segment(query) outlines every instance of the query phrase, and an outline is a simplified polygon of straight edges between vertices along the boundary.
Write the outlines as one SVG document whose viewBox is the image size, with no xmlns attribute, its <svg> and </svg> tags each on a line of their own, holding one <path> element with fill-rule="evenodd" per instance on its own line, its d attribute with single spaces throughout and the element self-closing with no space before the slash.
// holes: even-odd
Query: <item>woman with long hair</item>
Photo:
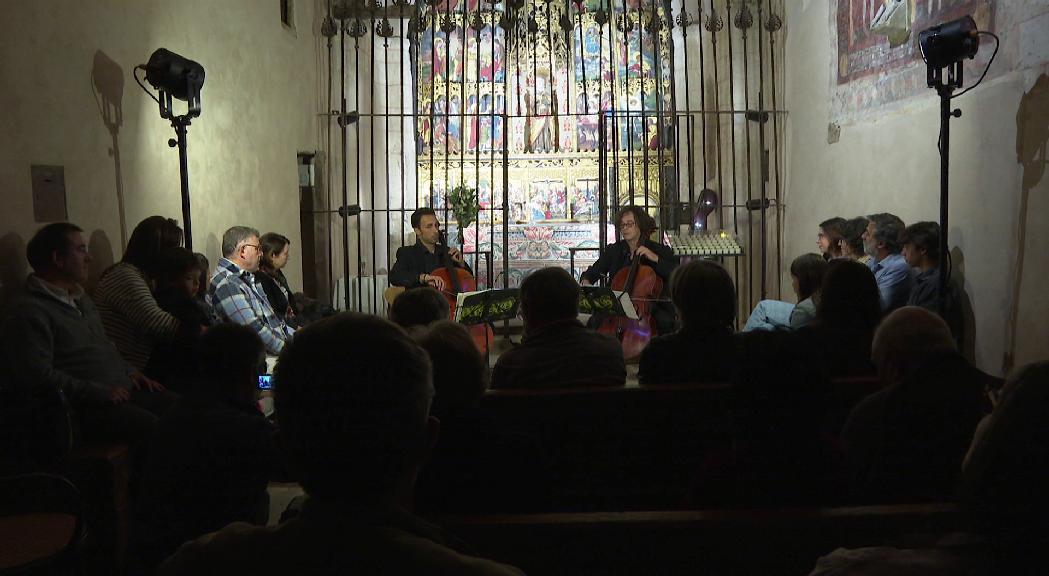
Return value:
<svg viewBox="0 0 1049 576">
<path fill-rule="evenodd" d="M 183 241 L 183 232 L 175 220 L 159 216 L 151 216 L 139 223 L 132 233 L 121 261 L 104 271 L 93 295 L 107 336 L 116 346 L 122 357 L 137 371 L 145 368 L 156 344 L 172 342 L 179 328 L 179 320 L 159 306 L 152 292 L 153 281 L 159 254 L 164 250 L 181 246 Z"/>
</svg>

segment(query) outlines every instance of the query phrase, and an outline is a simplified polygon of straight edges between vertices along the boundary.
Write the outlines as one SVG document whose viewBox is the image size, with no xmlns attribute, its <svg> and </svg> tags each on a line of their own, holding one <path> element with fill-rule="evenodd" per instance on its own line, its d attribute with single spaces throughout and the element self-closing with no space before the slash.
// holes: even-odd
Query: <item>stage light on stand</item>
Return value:
<svg viewBox="0 0 1049 576">
<path fill-rule="evenodd" d="M 956 20 L 928 28 L 919 34 L 919 45 L 923 59 L 928 66 L 936 68 L 942 68 L 966 59 L 973 59 L 977 53 L 979 48 L 978 30 L 975 20 L 970 16 L 965 16 Z"/>
<path fill-rule="evenodd" d="M 940 156 L 940 208 L 939 301 L 941 314 L 946 313 L 945 304 L 947 297 L 949 276 L 948 215 L 950 119 L 961 117 L 961 110 L 952 108 L 951 101 L 978 86 L 986 75 L 997 53 L 1000 42 L 994 33 L 979 30 L 974 19 L 969 15 L 920 31 L 918 40 L 923 59 L 927 65 L 927 82 L 929 87 L 936 89 L 940 99 L 940 130 L 938 144 Z M 994 52 L 976 84 L 956 94 L 953 92 L 963 86 L 963 60 L 975 58 L 980 46 L 980 35 L 992 36 L 996 42 Z M 947 68 L 946 79 L 942 72 Z"/>
<path fill-rule="evenodd" d="M 169 146 L 178 147 L 180 164 L 180 177 L 184 235 L 186 248 L 192 250 L 192 235 L 188 176 L 187 129 L 192 119 L 201 116 L 201 92 L 205 77 L 205 71 L 201 64 L 160 47 L 152 53 L 147 64 L 138 65 L 132 73 L 136 81 L 159 105 L 160 115 L 163 119 L 169 120 L 176 133 L 177 139 L 169 139 Z M 173 98 L 187 102 L 187 114 L 177 115 L 173 112 Z M 140 69 L 144 70 L 146 80 L 159 92 L 159 98 L 151 93 L 141 81 L 135 71 Z"/>
</svg>

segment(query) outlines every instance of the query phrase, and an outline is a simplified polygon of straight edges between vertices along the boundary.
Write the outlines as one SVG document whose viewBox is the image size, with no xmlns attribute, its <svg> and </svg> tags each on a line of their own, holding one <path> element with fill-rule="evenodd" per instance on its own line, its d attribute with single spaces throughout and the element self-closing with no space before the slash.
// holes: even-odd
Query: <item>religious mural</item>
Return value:
<svg viewBox="0 0 1049 576">
<path fill-rule="evenodd" d="M 833 17 L 837 32 L 837 58 L 834 65 L 832 94 L 831 121 L 842 123 L 857 120 L 872 112 L 874 108 L 927 92 L 925 71 L 917 41 L 918 33 L 931 26 L 967 15 L 972 15 L 980 29 L 993 31 L 996 0 L 837 0 Z"/>
<path fill-rule="evenodd" d="M 671 139 L 666 137 L 672 124 L 671 63 L 667 8 L 661 3 L 632 0 L 617 3 L 598 0 L 561 4 L 552 2 L 515 0 L 511 4 L 450 0 L 433 5 L 416 19 L 417 152 L 421 203 L 442 208 L 442 193 L 462 183 L 480 189 L 492 208 L 501 206 L 503 192 L 509 193 L 512 222 L 592 221 L 597 218 L 598 147 L 617 152 L 613 168 L 624 168 L 623 189 L 652 189 L 651 196 L 658 199 L 659 171 L 669 166 Z M 504 184 L 503 164 L 508 164 L 509 182 Z"/>
</svg>

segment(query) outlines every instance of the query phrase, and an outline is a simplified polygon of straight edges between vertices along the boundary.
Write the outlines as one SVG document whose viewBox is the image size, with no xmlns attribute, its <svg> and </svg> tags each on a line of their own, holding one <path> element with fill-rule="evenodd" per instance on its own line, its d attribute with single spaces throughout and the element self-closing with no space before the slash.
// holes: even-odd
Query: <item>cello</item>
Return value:
<svg viewBox="0 0 1049 576">
<path fill-rule="evenodd" d="M 663 289 L 663 281 L 651 266 L 640 266 L 642 257 L 637 255 L 635 250 L 631 265 L 618 271 L 613 278 L 611 284 L 612 289 L 628 294 L 638 315 L 638 320 L 621 317 L 608 318 L 598 326 L 597 331 L 614 337 L 621 342 L 624 358 L 627 362 L 638 361 L 642 351 L 652 337 L 658 334 L 651 316 L 652 302 L 658 299 Z M 640 247 L 643 240 L 639 240 Z"/>
<path fill-rule="evenodd" d="M 457 295 L 461 292 L 471 292 L 477 289 L 476 279 L 470 272 L 463 268 L 456 266 L 449 254 L 449 249 L 443 229 L 440 233 L 440 246 L 442 266 L 434 269 L 428 274 L 440 278 L 444 283 L 445 289 L 441 291 L 448 302 L 450 313 L 449 319 L 455 321 L 457 302 Z M 494 341 L 494 332 L 490 324 L 485 323 L 466 326 L 476 346 L 481 353 L 487 354 L 490 346 Z"/>
</svg>

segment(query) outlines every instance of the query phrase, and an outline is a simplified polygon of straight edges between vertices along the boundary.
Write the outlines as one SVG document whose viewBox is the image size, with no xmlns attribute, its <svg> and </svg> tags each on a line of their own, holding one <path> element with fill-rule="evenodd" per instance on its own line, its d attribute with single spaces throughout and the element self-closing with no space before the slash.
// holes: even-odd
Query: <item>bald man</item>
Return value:
<svg viewBox="0 0 1049 576">
<path fill-rule="evenodd" d="M 852 410 L 842 434 L 842 440 L 854 468 L 855 485 L 862 496 L 871 501 L 938 501 L 952 498 L 963 459 L 978 422 L 991 409 L 984 390 L 997 380 L 971 366 L 957 351 L 948 326 L 938 315 L 919 307 L 903 307 L 888 315 L 876 331 L 872 347 L 872 359 L 885 388 L 863 400 Z"/>
</svg>

